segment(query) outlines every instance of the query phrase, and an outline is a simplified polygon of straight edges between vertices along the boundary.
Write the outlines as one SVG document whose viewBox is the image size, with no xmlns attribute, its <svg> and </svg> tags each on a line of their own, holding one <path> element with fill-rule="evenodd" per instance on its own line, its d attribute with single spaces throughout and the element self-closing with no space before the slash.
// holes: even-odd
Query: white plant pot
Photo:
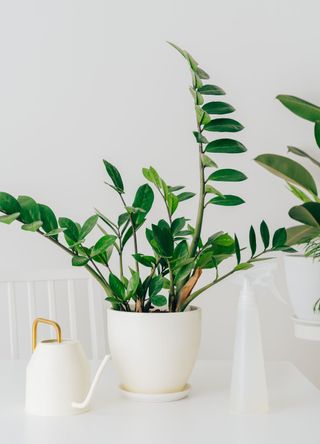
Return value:
<svg viewBox="0 0 320 444">
<path fill-rule="evenodd" d="M 316 302 L 320 297 L 320 262 L 306 257 L 302 255 L 287 255 L 284 259 L 288 291 L 295 317 L 302 320 L 311 321 L 316 321 L 320 322 L 320 314 L 314 311 L 313 309 Z"/>
<path fill-rule="evenodd" d="M 117 311 L 108 309 L 108 338 L 113 363 L 120 377 L 121 383 L 121 388 L 129 393 L 134 393 L 142 395 L 163 395 L 171 393 L 183 392 L 186 388 L 187 382 L 195 363 L 200 342 L 201 330 L 201 310 L 196 307 L 191 307 L 188 311 L 175 313 L 141 313 Z"/>
</svg>

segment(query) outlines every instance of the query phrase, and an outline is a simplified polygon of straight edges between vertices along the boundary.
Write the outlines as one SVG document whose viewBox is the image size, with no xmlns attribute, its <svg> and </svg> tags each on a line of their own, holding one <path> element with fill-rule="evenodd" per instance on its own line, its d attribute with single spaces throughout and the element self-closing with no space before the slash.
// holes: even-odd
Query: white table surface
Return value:
<svg viewBox="0 0 320 444">
<path fill-rule="evenodd" d="M 320 414 L 320 393 L 292 364 L 284 362 L 267 364 L 267 373 L 270 403 L 270 413 L 264 415 L 254 416 L 233 415 L 228 413 L 228 401 L 231 364 L 227 362 L 215 361 L 198 361 L 191 379 L 192 391 L 188 398 L 171 403 L 153 404 L 126 400 L 117 390 L 117 377 L 111 366 L 106 369 L 98 386 L 90 412 L 76 416 L 44 418 L 24 414 L 24 376 L 26 363 L 19 361 L 0 361 L 0 444 L 133 444 L 201 444 L 320 444 L 319 424 Z"/>
</svg>

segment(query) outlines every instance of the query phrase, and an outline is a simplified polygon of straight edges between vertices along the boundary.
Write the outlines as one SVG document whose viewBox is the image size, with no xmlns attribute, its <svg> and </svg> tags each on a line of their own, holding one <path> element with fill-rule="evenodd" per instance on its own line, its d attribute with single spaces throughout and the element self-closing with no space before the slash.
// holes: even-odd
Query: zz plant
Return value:
<svg viewBox="0 0 320 444">
<path fill-rule="evenodd" d="M 185 58 L 191 71 L 192 83 L 190 90 L 193 98 L 197 128 L 193 133 L 198 148 L 199 174 L 199 184 L 198 207 L 195 226 L 190 225 L 187 218 L 181 216 L 177 217 L 176 213 L 182 202 L 195 196 L 192 192 L 184 191 L 184 186 L 169 185 L 153 167 L 143 168 L 143 175 L 148 182 L 139 187 L 132 202 L 127 200 L 125 186 L 119 170 L 105 159 L 104 164 L 109 179 L 107 183 L 122 202 L 123 212 L 115 219 L 110 219 L 98 210 L 81 225 L 66 217 L 57 218 L 50 208 L 28 196 L 20 196 L 16 198 L 5 192 L 0 192 L 0 221 L 7 224 L 17 221 L 21 223 L 23 230 L 36 232 L 72 256 L 72 265 L 85 267 L 104 289 L 107 299 L 115 310 L 144 312 L 165 311 L 177 312 L 184 311 L 193 300 L 203 292 L 239 270 L 249 269 L 256 262 L 263 259 L 262 255 L 271 251 L 286 250 L 286 230 L 282 227 L 275 232 L 271 241 L 267 224 L 263 221 L 260 226 L 262 249 L 258 254 L 255 229 L 251 226 L 249 236 L 251 255 L 245 260 L 241 260 L 242 252 L 237 237 L 221 231 L 216 232 L 204 241 L 201 234 L 205 212 L 209 206 L 235 206 L 243 204 L 244 200 L 236 195 L 223 193 L 215 184 L 225 182 L 242 182 L 248 178 L 240 171 L 229 168 L 219 168 L 210 155 L 245 153 L 246 149 L 242 143 L 232 138 L 219 137 L 214 140 L 208 140 L 208 134 L 231 133 L 239 132 L 244 128 L 238 121 L 225 116 L 235 111 L 231 105 L 223 101 L 211 100 L 211 96 L 221 96 L 226 93 L 219 87 L 207 82 L 209 76 L 189 53 L 171 44 Z M 145 229 L 145 235 L 150 246 L 150 252 L 146 254 L 140 250 L 138 236 L 154 203 L 154 189 L 163 201 L 166 217 Z M 132 265 L 126 274 L 123 264 L 123 254 L 130 240 L 133 245 Z M 194 291 L 203 269 L 212 269 L 213 275 L 208 283 Z M 103 235 L 92 245 L 88 244 L 87 237 L 97 226 Z M 228 272 L 220 273 L 220 264 L 235 256 L 235 262 L 230 264 Z M 114 268 L 114 255 L 118 257 L 118 274 Z"/>
<path fill-rule="evenodd" d="M 288 243 L 292 244 L 306 244 L 306 254 L 315 258 L 320 258 L 320 199 L 317 188 L 316 182 L 308 170 L 298 162 L 288 157 L 274 154 L 262 154 L 255 159 L 258 163 L 269 171 L 285 180 L 290 190 L 302 203 L 293 207 L 289 210 L 290 217 L 301 224 L 288 229 Z M 297 97 L 288 95 L 279 95 L 277 98 L 283 105 L 296 115 L 313 123 L 316 149 L 320 149 L 320 107 Z M 317 160 L 302 149 L 292 146 L 288 146 L 288 152 L 300 157 L 305 158 L 318 168 L 320 167 L 320 158 Z"/>
</svg>

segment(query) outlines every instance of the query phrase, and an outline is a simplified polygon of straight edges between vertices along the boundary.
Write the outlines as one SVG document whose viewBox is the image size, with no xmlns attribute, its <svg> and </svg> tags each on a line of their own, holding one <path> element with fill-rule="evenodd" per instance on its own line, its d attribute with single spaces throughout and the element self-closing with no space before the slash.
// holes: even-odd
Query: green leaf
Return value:
<svg viewBox="0 0 320 444">
<path fill-rule="evenodd" d="M 249 240 L 251 252 L 251 257 L 253 257 L 256 251 L 256 236 L 255 231 L 252 225 L 251 226 L 249 232 Z"/>
<path fill-rule="evenodd" d="M 124 187 L 122 179 L 120 174 L 117 168 L 107 161 L 105 160 L 103 160 L 106 170 L 116 189 L 120 194 L 124 193 Z"/>
<path fill-rule="evenodd" d="M 89 260 L 87 257 L 81 256 L 73 256 L 72 261 L 72 265 L 75 266 L 83 266 L 87 265 L 87 264 Z"/>
<path fill-rule="evenodd" d="M 80 238 L 83 239 L 92 231 L 96 224 L 98 220 L 98 215 L 93 215 L 86 220 L 82 227 L 80 231 Z"/>
<path fill-rule="evenodd" d="M 300 244 L 308 243 L 311 240 L 317 237 L 319 237 L 320 233 L 320 228 L 316 228 L 305 225 L 297 225 L 299 226 L 294 226 L 287 229 L 287 239 L 286 244 L 289 246 Z"/>
<path fill-rule="evenodd" d="M 126 289 L 123 283 L 112 273 L 110 273 L 109 276 L 109 284 L 114 295 L 121 300 L 124 300 L 125 296 L 125 293 Z"/>
<path fill-rule="evenodd" d="M 320 148 L 320 121 L 318 121 L 315 124 L 314 130 L 314 134 L 316 142 L 319 148 Z M 318 166 L 320 165 L 318 161 Z M 319 119 L 320 120 L 320 116 Z"/>
<path fill-rule="evenodd" d="M 152 227 L 152 231 L 154 239 L 156 242 L 158 251 L 161 257 L 172 257 L 173 252 L 174 248 L 173 236 L 172 236 L 170 228 L 168 229 L 153 224 Z"/>
<path fill-rule="evenodd" d="M 198 67 L 197 68 L 196 72 L 200 78 L 206 80 L 210 78 L 209 76 L 202 68 Z"/>
<path fill-rule="evenodd" d="M 275 231 L 272 242 L 272 247 L 274 248 L 281 247 L 285 245 L 287 238 L 286 228 L 280 228 Z"/>
<path fill-rule="evenodd" d="M 26 231 L 35 232 L 42 226 L 42 221 L 35 221 L 27 224 L 23 224 L 20 228 Z"/>
<path fill-rule="evenodd" d="M 311 200 L 311 199 L 307 194 L 297 187 L 289 183 L 287 183 L 290 191 L 291 191 L 293 195 L 304 202 L 310 202 Z"/>
<path fill-rule="evenodd" d="M 200 133 L 196 131 L 193 132 L 193 133 L 196 139 L 197 143 L 208 143 L 208 140 Z"/>
<path fill-rule="evenodd" d="M 0 216 L 0 221 L 1 223 L 10 224 L 18 218 L 20 214 L 19 212 L 15 213 L 14 213 L 6 215 Z"/>
<path fill-rule="evenodd" d="M 65 228 L 64 235 L 66 236 L 73 241 L 76 242 L 79 240 L 79 230 L 77 226 L 72 220 L 68 218 L 60 217 L 59 220 L 59 224 L 61 228 Z"/>
<path fill-rule="evenodd" d="M 183 240 L 177 244 L 174 250 L 173 257 L 174 266 L 176 267 L 177 265 L 177 260 L 181 266 L 181 260 L 186 258 L 187 256 L 188 258 L 188 245 L 186 241 L 187 240 Z"/>
<path fill-rule="evenodd" d="M 307 153 L 299 148 L 291 146 L 288 146 L 288 152 L 290 152 L 301 157 L 303 157 L 307 158 L 317 166 L 320 167 L 320 162 L 319 162 L 315 159 L 312 157 Z"/>
<path fill-rule="evenodd" d="M 195 105 L 202 105 L 204 103 L 204 99 L 202 95 L 192 87 L 189 88 L 189 89 L 194 100 Z"/>
<path fill-rule="evenodd" d="M 52 230 L 45 234 L 46 237 L 51 237 L 51 236 L 53 237 L 60 233 L 65 231 L 67 229 L 65 228 L 59 228 Z"/>
<path fill-rule="evenodd" d="M 221 88 L 215 85 L 213 85 L 207 84 L 209 85 L 205 85 L 198 89 L 198 92 L 204 95 L 225 95 L 225 91 Z"/>
<path fill-rule="evenodd" d="M 243 144 L 233 139 L 224 138 L 222 139 L 218 139 L 211 142 L 206 146 L 205 150 L 206 152 L 215 153 L 225 153 L 229 154 L 242 153 L 247 151 L 247 150 Z"/>
<path fill-rule="evenodd" d="M 278 95 L 277 98 L 281 103 L 291 111 L 298 116 L 310 121 L 315 122 L 320 120 L 320 107 L 317 106 L 311 103 L 297 97 L 289 95 Z"/>
<path fill-rule="evenodd" d="M 139 273 L 134 271 L 128 283 L 127 290 L 127 294 L 126 298 L 127 300 L 134 296 L 135 296 L 137 290 L 139 285 L 140 279 Z"/>
<path fill-rule="evenodd" d="M 180 202 L 193 198 L 195 195 L 195 193 L 189 192 L 183 192 L 179 194 L 175 197 L 177 197 L 179 202 Z"/>
<path fill-rule="evenodd" d="M 179 185 L 177 186 L 168 186 L 169 193 L 170 192 L 174 192 L 179 191 L 185 188 L 185 186 Z"/>
<path fill-rule="evenodd" d="M 152 207 L 154 200 L 154 194 L 152 189 L 148 184 L 144 184 L 139 187 L 137 191 L 132 205 L 134 208 L 138 208 L 144 210 L 144 213 L 137 214 L 133 216 L 133 220 L 135 224 L 135 225 L 139 225 L 145 218 L 146 214 L 149 212 Z"/>
<path fill-rule="evenodd" d="M 58 229 L 58 224 L 57 219 L 52 209 L 46 205 L 42 204 L 38 204 L 39 206 L 41 219 L 43 223 L 42 227 L 45 233 L 49 233 L 53 231 Z M 51 236 L 58 240 L 58 233 L 54 233 L 56 234 L 51 234 Z"/>
<path fill-rule="evenodd" d="M 209 114 L 226 114 L 231 113 L 235 111 L 234 107 L 227 103 L 219 101 L 212 101 L 214 102 L 209 102 L 204 105 L 203 105 L 202 109 Z"/>
<path fill-rule="evenodd" d="M 14 197 L 9 194 L 5 192 L 0 192 L 0 211 L 5 213 L 7 214 L 20 213 L 20 206 L 18 202 Z"/>
<path fill-rule="evenodd" d="M 186 51 L 182 49 L 175 44 L 169 41 L 166 42 L 175 49 L 185 58 L 186 58 Z"/>
<path fill-rule="evenodd" d="M 163 286 L 163 277 L 161 276 L 156 276 L 152 278 L 149 285 L 149 296 L 151 297 L 157 294 L 162 290 Z"/>
<path fill-rule="evenodd" d="M 231 169 L 221 169 L 212 173 L 208 178 L 208 180 L 217 181 L 232 182 L 236 182 L 243 181 L 247 179 L 247 176 L 241 172 L 237 170 Z"/>
<path fill-rule="evenodd" d="M 29 224 L 36 221 L 40 221 L 41 220 L 41 216 L 39 206 L 35 201 L 34 199 L 28 196 L 19 196 L 17 200 L 18 200 L 21 209 L 20 214 L 20 220 L 26 224 Z"/>
<path fill-rule="evenodd" d="M 179 203 L 179 197 L 174 195 L 175 194 L 169 193 L 167 196 L 166 200 L 168 205 L 169 212 L 171 216 L 173 215 L 177 208 Z M 184 194 L 183 192 L 182 194 Z"/>
<path fill-rule="evenodd" d="M 143 265 L 151 268 L 156 263 L 156 259 L 152 256 L 143 255 L 143 254 L 138 253 L 132 255 L 135 259 L 136 260 Z"/>
<path fill-rule="evenodd" d="M 201 157 L 202 161 L 202 165 L 206 168 L 207 167 L 212 167 L 217 168 L 218 166 L 210 157 L 204 154 L 202 154 Z"/>
<path fill-rule="evenodd" d="M 151 301 L 153 306 L 155 306 L 159 307 L 163 306 L 167 304 L 167 298 L 165 296 L 161 295 L 155 295 L 151 297 Z"/>
<path fill-rule="evenodd" d="M 235 244 L 235 250 L 237 262 L 237 264 L 239 264 L 241 260 L 241 252 L 239 242 L 237 237 L 236 234 L 234 238 Z"/>
<path fill-rule="evenodd" d="M 185 225 L 187 220 L 183 217 L 179 217 L 181 218 L 177 218 L 172 222 L 171 227 L 171 231 L 173 236 L 174 236 L 180 232 L 183 228 Z"/>
<path fill-rule="evenodd" d="M 204 130 L 208 131 L 225 132 L 238 132 L 242 130 L 244 128 L 241 123 L 233 119 L 225 118 L 219 118 L 212 120 L 204 126 Z"/>
<path fill-rule="evenodd" d="M 214 187 L 212 185 L 206 184 L 205 187 L 205 193 L 209 194 L 213 194 L 223 197 L 223 194 L 218 190 Z"/>
<path fill-rule="evenodd" d="M 246 270 L 252 268 L 253 266 L 253 264 L 249 263 L 239 263 L 234 269 L 234 271 Z"/>
<path fill-rule="evenodd" d="M 114 245 L 114 244 L 116 240 L 116 236 L 109 235 L 105 235 L 98 240 L 92 249 L 91 253 L 91 257 L 94 257 L 103 253 L 112 245 Z"/>
<path fill-rule="evenodd" d="M 295 206 L 289 210 L 289 214 L 291 218 L 300 222 L 306 225 L 318 228 L 320 227 L 320 203 L 314 202 L 308 202 L 299 206 Z"/>
<path fill-rule="evenodd" d="M 203 110 L 199 105 L 196 105 L 195 108 L 197 120 L 198 125 L 204 125 L 210 122 L 211 120 L 209 114 L 204 111 Z"/>
<path fill-rule="evenodd" d="M 127 212 L 125 213 L 123 213 L 119 215 L 118 220 L 118 226 L 120 227 L 127 222 L 130 218 L 129 213 Z"/>
<path fill-rule="evenodd" d="M 245 201 L 241 198 L 237 196 L 233 195 L 225 195 L 223 196 L 218 196 L 211 199 L 210 199 L 208 203 L 217 205 L 226 206 L 236 206 L 245 203 Z"/>
<path fill-rule="evenodd" d="M 264 247 L 264 249 L 267 249 L 269 245 L 270 241 L 270 233 L 267 225 L 265 221 L 262 221 L 260 225 L 260 233 Z"/>
<path fill-rule="evenodd" d="M 316 195 L 317 195 L 317 188 L 314 180 L 310 173 L 301 165 L 295 161 L 286 157 L 274 154 L 262 154 L 255 158 L 255 161 L 272 173 L 281 178 L 289 182 L 300 186 Z"/>
</svg>

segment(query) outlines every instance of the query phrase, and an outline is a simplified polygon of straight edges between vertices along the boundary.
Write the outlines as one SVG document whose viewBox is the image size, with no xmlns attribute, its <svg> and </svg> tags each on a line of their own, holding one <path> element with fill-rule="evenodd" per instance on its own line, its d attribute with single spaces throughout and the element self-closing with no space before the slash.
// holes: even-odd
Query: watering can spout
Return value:
<svg viewBox="0 0 320 444">
<path fill-rule="evenodd" d="M 92 382 L 85 399 L 81 402 L 72 402 L 72 407 L 74 408 L 83 409 L 87 407 L 88 406 L 90 402 L 96 386 L 99 380 L 105 366 L 107 362 L 111 359 L 111 355 L 110 354 L 105 356 L 97 370 Z"/>
</svg>

